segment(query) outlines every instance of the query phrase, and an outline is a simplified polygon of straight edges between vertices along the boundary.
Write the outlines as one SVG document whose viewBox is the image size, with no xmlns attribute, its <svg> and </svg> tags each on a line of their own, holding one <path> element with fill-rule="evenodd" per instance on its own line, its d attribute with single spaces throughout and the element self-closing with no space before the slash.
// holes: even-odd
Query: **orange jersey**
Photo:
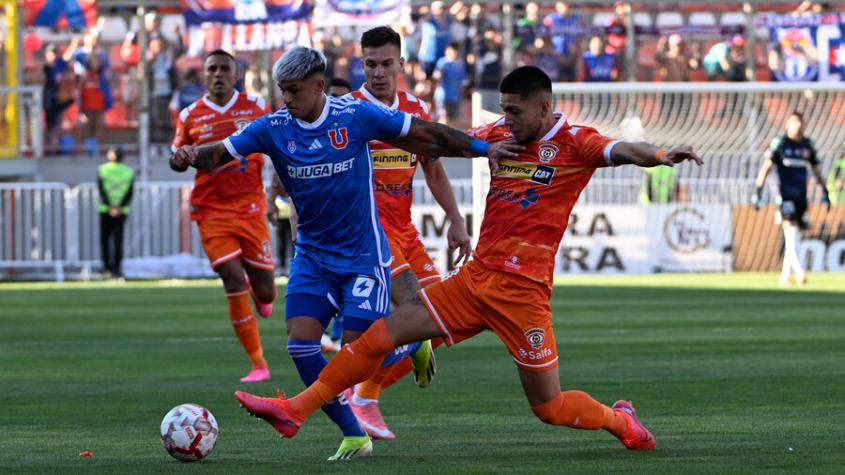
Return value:
<svg viewBox="0 0 845 475">
<path fill-rule="evenodd" d="M 413 199 L 413 178 L 421 156 L 397 148 L 387 143 L 374 140 L 370 142 L 370 147 L 374 170 L 375 196 L 380 222 L 386 234 L 397 241 L 404 248 L 410 247 L 419 235 L 411 220 L 411 207 Z M 407 92 L 399 91 L 394 102 L 390 107 L 425 120 L 431 120 L 428 106 L 424 101 Z M 358 90 L 354 91 L 350 94 L 355 98 L 377 104 L 383 104 L 363 86 Z"/>
<path fill-rule="evenodd" d="M 213 170 L 197 170 L 191 198 L 191 218 L 195 220 L 263 216 L 266 204 L 261 173 L 264 162 L 262 154 L 254 154 L 247 157 L 248 163 L 246 170 L 242 170 L 242 164 L 238 161 L 233 161 Z M 226 105 L 221 107 L 208 100 L 205 96 L 181 111 L 177 120 L 177 127 L 172 146 L 174 150 L 183 145 L 199 145 L 220 141 L 246 126 L 252 121 L 270 112 L 263 99 L 235 91 L 233 97 Z"/>
<path fill-rule="evenodd" d="M 501 160 L 498 171 L 492 173 L 486 208 L 474 257 L 490 268 L 520 275 L 552 287 L 555 257 L 572 209 L 596 168 L 610 165 L 609 152 L 616 141 L 602 135 L 591 127 L 571 126 L 562 114 L 556 114 L 558 122 L 543 138 L 528 145 L 517 160 Z M 500 141 L 512 136 L 509 129 L 501 119 L 494 123 L 469 131 L 470 135 L 492 142 Z"/>
</svg>

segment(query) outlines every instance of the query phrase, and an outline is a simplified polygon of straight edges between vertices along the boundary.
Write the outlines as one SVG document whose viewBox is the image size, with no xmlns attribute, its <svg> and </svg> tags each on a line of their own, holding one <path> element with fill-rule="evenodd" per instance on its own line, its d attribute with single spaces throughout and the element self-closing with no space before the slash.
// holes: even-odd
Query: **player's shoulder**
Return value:
<svg viewBox="0 0 845 475">
<path fill-rule="evenodd" d="M 413 113 L 430 114 L 430 110 L 428 104 L 422 99 L 407 91 L 397 91 L 399 110 L 406 112 Z"/>
<path fill-rule="evenodd" d="M 505 118 L 501 116 L 501 118 L 493 122 L 477 127 L 471 129 L 467 131 L 469 135 L 491 142 L 501 141 L 513 136 L 505 122 Z"/>
<path fill-rule="evenodd" d="M 252 107 L 256 107 L 260 110 L 264 111 L 267 107 L 266 101 L 263 97 L 259 96 L 251 95 L 247 93 L 239 93 L 238 102 L 243 106 Z"/>
<path fill-rule="evenodd" d="M 202 97 L 196 101 L 181 110 L 179 114 L 179 118 L 182 123 L 186 123 L 190 117 L 200 115 L 205 107 L 206 108 Z"/>
<path fill-rule="evenodd" d="M 770 143 L 770 149 L 775 150 L 777 150 L 783 142 L 784 138 L 784 136 L 775 136 Z"/>
</svg>

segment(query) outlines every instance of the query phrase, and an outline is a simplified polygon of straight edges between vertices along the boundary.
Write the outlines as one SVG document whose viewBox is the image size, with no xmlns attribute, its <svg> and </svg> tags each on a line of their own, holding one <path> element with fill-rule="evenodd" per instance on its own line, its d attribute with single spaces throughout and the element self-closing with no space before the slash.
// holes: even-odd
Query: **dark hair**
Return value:
<svg viewBox="0 0 845 475">
<path fill-rule="evenodd" d="M 352 88 L 350 83 L 346 80 L 342 78 L 337 77 L 333 77 L 328 81 L 327 85 L 327 89 L 333 87 L 342 87 L 347 89 L 351 91 Z"/>
<path fill-rule="evenodd" d="M 804 117 L 802 112 L 797 110 L 793 110 L 789 115 L 788 117 L 796 116 L 794 117 L 796 117 L 803 122 L 804 121 Z"/>
<path fill-rule="evenodd" d="M 226 51 L 221 49 L 217 49 L 208 53 L 204 56 L 203 61 L 207 60 L 209 57 L 216 56 L 223 56 L 228 57 L 231 61 L 236 62 L 236 61 L 233 55 Z"/>
<path fill-rule="evenodd" d="M 401 50 L 401 38 L 399 34 L 389 26 L 381 26 L 370 29 L 362 34 L 360 43 L 362 48 L 374 47 L 379 47 L 388 44 L 394 45 Z"/>
<path fill-rule="evenodd" d="M 499 91 L 504 94 L 519 94 L 522 100 L 538 92 L 552 92 L 552 82 L 548 75 L 540 69 L 534 66 L 524 66 L 515 69 L 506 75 L 501 81 Z"/>
<path fill-rule="evenodd" d="M 110 147 L 107 152 L 107 154 L 112 152 L 115 154 L 117 162 L 122 162 L 124 157 L 124 152 L 121 146 L 114 146 L 114 147 Z"/>
</svg>

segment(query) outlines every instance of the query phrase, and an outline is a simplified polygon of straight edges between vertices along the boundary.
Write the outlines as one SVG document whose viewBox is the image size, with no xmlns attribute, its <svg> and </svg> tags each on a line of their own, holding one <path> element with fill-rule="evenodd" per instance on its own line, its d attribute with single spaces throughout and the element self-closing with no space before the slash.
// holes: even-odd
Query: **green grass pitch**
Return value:
<svg viewBox="0 0 845 475">
<path fill-rule="evenodd" d="M 583 389 L 605 404 L 621 398 L 631 399 L 657 439 L 658 450 L 650 453 L 628 452 L 606 431 L 580 431 L 544 425 L 533 417 L 521 392 L 513 363 L 496 336 L 487 332 L 454 348 L 438 350 L 439 373 L 430 389 L 418 390 L 409 377 L 384 393 L 382 409 L 398 440 L 376 443 L 372 459 L 330 464 L 324 460 L 338 447 L 339 434 L 324 415 L 316 414 L 294 440 L 280 440 L 268 424 L 247 416 L 231 396 L 239 388 L 270 396 L 278 387 L 293 394 L 303 388 L 284 349 L 283 307 L 278 305 L 271 319 L 260 322 L 265 349 L 274 377 L 272 382 L 249 385 L 237 383 L 249 366 L 228 324 L 225 299 L 218 282 L 151 282 L 116 284 L 0 284 L 0 473 L 425 473 L 751 473 L 841 473 L 845 464 L 845 274 L 813 274 L 807 288 L 780 290 L 773 274 L 725 274 L 566 278 L 557 282 L 552 302 L 563 387 Z M 189 465 L 170 458 L 160 446 L 158 431 L 160 420 L 173 405 L 187 402 L 203 404 L 216 415 L 221 431 L 216 448 L 207 460 Z M 95 453 L 90 459 L 78 456 L 85 449 Z"/>
</svg>

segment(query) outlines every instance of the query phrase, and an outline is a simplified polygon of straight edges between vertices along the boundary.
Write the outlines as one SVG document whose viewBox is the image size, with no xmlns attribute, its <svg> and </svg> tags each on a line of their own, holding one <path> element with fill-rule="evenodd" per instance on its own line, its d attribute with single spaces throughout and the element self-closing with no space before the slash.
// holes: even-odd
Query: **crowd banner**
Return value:
<svg viewBox="0 0 845 475">
<path fill-rule="evenodd" d="M 34 26 L 82 29 L 94 26 L 97 21 L 97 0 L 22 0 L 25 16 L 25 25 Z"/>
<path fill-rule="evenodd" d="M 770 35 L 769 52 L 769 64 L 773 79 L 777 81 L 843 81 L 845 73 L 845 13 L 829 13 L 812 15 L 779 15 L 773 14 L 761 17 L 757 26 L 768 27 Z"/>
<path fill-rule="evenodd" d="M 353 26 L 373 26 L 394 24 L 399 21 L 403 13 L 410 9 L 410 0 L 316 0 L 314 18 L 314 27 Z"/>
<path fill-rule="evenodd" d="M 648 206 L 646 213 L 647 231 L 651 244 L 650 261 L 653 267 L 652 271 L 663 272 L 727 272 L 731 270 L 732 261 L 731 250 L 731 210 L 729 205 L 664 204 Z"/>
<path fill-rule="evenodd" d="M 749 206 L 738 206 L 733 208 L 733 250 L 734 262 L 733 267 L 735 271 L 780 271 L 783 251 L 783 234 L 780 227 L 775 220 L 777 207 L 772 204 L 756 210 Z M 845 206 L 841 205 L 828 209 L 825 205 L 811 204 L 807 214 L 809 225 L 808 229 L 802 231 L 802 241 L 799 251 L 799 256 L 806 269 L 811 272 L 821 271 L 838 272 L 845 271 Z"/>
<path fill-rule="evenodd" d="M 197 55 L 216 49 L 240 51 L 268 50 L 285 48 L 293 44 L 309 44 L 310 32 L 309 23 L 312 13 L 313 5 L 310 0 L 180 0 L 183 13 L 188 30 L 189 40 L 188 55 Z"/>
</svg>

